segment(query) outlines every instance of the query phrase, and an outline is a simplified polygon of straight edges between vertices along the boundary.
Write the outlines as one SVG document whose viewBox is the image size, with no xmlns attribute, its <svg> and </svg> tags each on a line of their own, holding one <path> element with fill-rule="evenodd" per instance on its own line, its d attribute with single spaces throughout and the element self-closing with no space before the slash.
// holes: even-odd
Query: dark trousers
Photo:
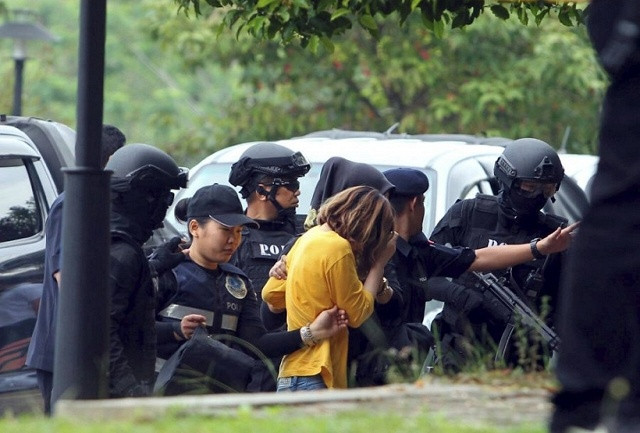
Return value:
<svg viewBox="0 0 640 433">
<path fill-rule="evenodd" d="M 51 397 L 53 385 L 53 373 L 45 370 L 36 369 L 36 371 L 38 386 L 42 395 L 44 403 L 44 413 L 49 416 L 51 413 Z"/>
</svg>

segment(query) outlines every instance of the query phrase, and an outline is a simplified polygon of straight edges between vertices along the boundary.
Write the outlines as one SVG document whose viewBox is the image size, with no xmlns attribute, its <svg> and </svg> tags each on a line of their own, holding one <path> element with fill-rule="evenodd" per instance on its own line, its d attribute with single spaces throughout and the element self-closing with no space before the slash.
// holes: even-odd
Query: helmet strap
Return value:
<svg viewBox="0 0 640 433">
<path fill-rule="evenodd" d="M 256 186 L 256 192 L 261 195 L 266 196 L 269 201 L 273 204 L 279 215 L 285 209 L 277 202 L 276 197 L 279 186 L 275 185 L 272 186 L 270 192 L 260 185 Z"/>
</svg>

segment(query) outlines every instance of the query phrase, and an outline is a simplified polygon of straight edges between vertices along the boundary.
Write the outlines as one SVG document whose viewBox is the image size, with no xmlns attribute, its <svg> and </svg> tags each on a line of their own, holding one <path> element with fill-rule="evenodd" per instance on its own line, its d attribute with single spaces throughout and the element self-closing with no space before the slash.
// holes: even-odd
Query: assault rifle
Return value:
<svg viewBox="0 0 640 433">
<path fill-rule="evenodd" d="M 472 273 L 482 285 L 484 289 L 489 291 L 503 306 L 511 312 L 509 321 L 500 341 L 498 349 L 498 353 L 501 357 L 505 352 L 506 346 L 514 329 L 516 316 L 522 324 L 537 332 L 553 351 L 557 351 L 560 341 L 556 333 L 548 326 L 544 322 L 530 307 L 507 287 L 504 284 L 502 279 L 498 279 L 493 273 L 482 273 L 473 271 Z"/>
</svg>

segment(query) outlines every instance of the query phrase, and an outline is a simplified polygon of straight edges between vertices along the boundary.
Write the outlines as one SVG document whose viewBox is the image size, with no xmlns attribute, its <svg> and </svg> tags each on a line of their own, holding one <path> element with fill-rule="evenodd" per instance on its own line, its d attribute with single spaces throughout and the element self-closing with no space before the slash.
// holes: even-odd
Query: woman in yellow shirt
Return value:
<svg viewBox="0 0 640 433">
<path fill-rule="evenodd" d="M 384 267 L 395 251 L 396 234 L 393 230 L 393 211 L 387 199 L 374 188 L 362 186 L 347 189 L 328 200 L 320 209 L 317 218 L 319 224 L 300 237 L 287 256 L 287 280 L 269 279 L 262 292 L 263 299 L 274 313 L 287 309 L 287 329 L 300 329 L 306 346 L 284 357 L 280 370 L 277 391 L 289 391 L 328 388 L 347 388 L 347 363 L 348 333 L 346 329 L 323 341 L 317 341 L 307 326 L 321 311 L 336 305 L 347 312 L 350 327 L 358 327 L 372 314 L 375 295 L 387 289 L 383 276 Z"/>
</svg>

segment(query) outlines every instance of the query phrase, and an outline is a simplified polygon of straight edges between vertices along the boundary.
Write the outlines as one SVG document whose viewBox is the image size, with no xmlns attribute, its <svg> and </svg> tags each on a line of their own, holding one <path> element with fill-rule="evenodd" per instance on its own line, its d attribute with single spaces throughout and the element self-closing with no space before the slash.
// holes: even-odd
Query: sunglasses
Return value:
<svg viewBox="0 0 640 433">
<path fill-rule="evenodd" d="M 266 186 L 279 187 L 281 186 L 292 192 L 297 192 L 300 188 L 300 182 L 296 179 L 292 180 L 274 179 L 273 183 L 265 185 Z"/>
</svg>

